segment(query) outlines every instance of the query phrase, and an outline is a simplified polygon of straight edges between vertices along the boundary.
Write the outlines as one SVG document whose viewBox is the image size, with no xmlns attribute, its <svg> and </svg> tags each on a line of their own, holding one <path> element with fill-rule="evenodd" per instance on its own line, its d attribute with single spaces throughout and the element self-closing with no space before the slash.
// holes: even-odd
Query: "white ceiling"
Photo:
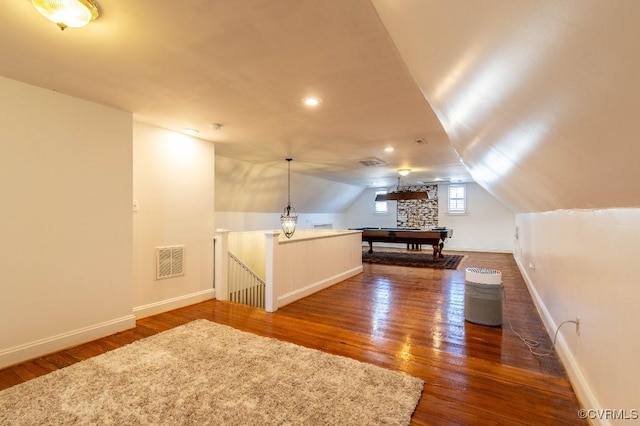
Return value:
<svg viewBox="0 0 640 426">
<path fill-rule="evenodd" d="M 372 0 L 412 75 L 441 122 L 452 143 L 477 182 L 516 212 L 640 206 L 640 144 L 637 140 L 638 100 L 640 96 L 640 0 Z"/>
<path fill-rule="evenodd" d="M 294 157 L 293 171 L 362 187 L 395 185 L 398 169 L 411 168 L 411 181 L 431 181 L 442 178 L 469 181 L 471 177 L 460 162 L 443 129 L 414 82 L 369 0 L 330 1 L 318 0 L 273 1 L 257 0 L 225 1 L 198 0 L 162 2 L 151 0 L 120 1 L 100 0 L 101 16 L 86 28 L 61 30 L 38 14 L 28 0 L 5 1 L 0 20 L 0 75 L 135 113 L 135 119 L 179 132 L 188 127 L 200 130 L 199 137 L 217 142 L 216 154 L 258 164 L 286 168 L 285 157 Z M 301 99 L 309 94 L 322 98 L 322 106 L 313 110 L 301 104 Z M 387 162 L 385 167 L 364 167 L 357 161 L 375 156 Z M 211 129 L 212 122 L 224 125 L 220 130 Z M 396 148 L 392 154 L 383 151 L 388 145 Z M 428 143 L 418 146 L 416 139 L 424 139 Z"/>
<path fill-rule="evenodd" d="M 360 187 L 395 185 L 398 168 L 412 168 L 406 183 L 444 179 L 477 182 L 514 211 L 543 211 L 555 209 L 640 206 L 640 143 L 636 143 L 636 101 L 640 95 L 639 0 L 348 0 L 250 0 L 228 1 L 192 0 L 177 2 L 100 0 L 101 16 L 86 28 L 62 31 L 39 15 L 27 0 L 0 1 L 0 75 L 134 113 L 135 119 L 179 132 L 186 127 L 199 129 L 200 137 L 216 142 L 216 154 L 269 167 L 286 168 L 285 157 L 294 157 L 293 171 Z M 323 98 L 321 108 L 309 109 L 299 101 L 308 94 Z M 358 161 L 375 156 L 389 163 L 384 167 L 363 167 Z M 392 154 L 383 152 L 388 145 L 396 148 Z M 211 123 L 224 125 L 215 131 Z"/>
</svg>

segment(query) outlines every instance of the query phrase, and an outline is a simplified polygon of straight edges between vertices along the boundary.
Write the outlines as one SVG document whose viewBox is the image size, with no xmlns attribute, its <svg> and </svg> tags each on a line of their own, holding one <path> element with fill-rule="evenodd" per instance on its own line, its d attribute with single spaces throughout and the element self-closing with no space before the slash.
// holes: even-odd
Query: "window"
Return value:
<svg viewBox="0 0 640 426">
<path fill-rule="evenodd" d="M 466 213 L 466 185 L 449 185 L 448 194 L 448 212 L 454 214 L 462 214 Z"/>
<path fill-rule="evenodd" d="M 388 213 L 388 210 L 387 201 L 376 201 L 375 204 L 375 213 L 380 214 L 384 214 Z M 387 190 L 379 190 L 381 191 L 376 191 L 376 196 L 380 194 L 387 194 Z"/>
</svg>

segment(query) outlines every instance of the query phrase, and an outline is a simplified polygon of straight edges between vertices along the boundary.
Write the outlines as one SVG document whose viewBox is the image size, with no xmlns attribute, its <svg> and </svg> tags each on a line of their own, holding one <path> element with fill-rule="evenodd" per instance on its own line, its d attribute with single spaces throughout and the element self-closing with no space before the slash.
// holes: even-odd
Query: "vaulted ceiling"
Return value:
<svg viewBox="0 0 640 426">
<path fill-rule="evenodd" d="M 199 137 L 216 142 L 216 154 L 268 167 L 286 168 L 285 156 L 295 158 L 295 172 L 359 187 L 394 185 L 398 169 L 412 169 L 408 182 L 476 181 L 514 211 L 542 211 L 563 208 L 621 207 L 640 206 L 637 184 L 640 146 L 634 139 L 635 105 L 640 89 L 638 35 L 639 1 L 451 0 L 297 0 L 277 2 L 263 0 L 158 2 L 150 0 L 100 2 L 101 16 L 86 28 L 61 30 L 41 17 L 27 0 L 6 1 L 0 19 L 0 75 L 134 113 L 135 119 L 172 130 L 199 129 Z M 323 99 L 318 108 L 305 107 L 300 100 L 309 94 Z M 363 167 L 361 159 L 383 159 L 385 166 Z"/>
<path fill-rule="evenodd" d="M 640 2 L 629 0 L 614 1 L 550 0 L 490 0 L 469 2 L 464 0 L 374 0 L 377 10 L 423 94 L 440 120 L 452 144 L 476 181 L 515 211 L 538 211 L 579 208 L 640 207 L 640 144 L 636 142 L 637 109 L 635 104 L 640 94 L 640 50 L 637 43 L 640 38 Z"/>
</svg>

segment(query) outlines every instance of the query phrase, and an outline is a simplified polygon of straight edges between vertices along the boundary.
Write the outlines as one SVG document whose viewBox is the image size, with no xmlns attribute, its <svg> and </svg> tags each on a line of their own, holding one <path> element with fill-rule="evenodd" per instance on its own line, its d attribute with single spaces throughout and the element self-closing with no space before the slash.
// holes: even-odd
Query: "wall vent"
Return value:
<svg viewBox="0 0 640 426">
<path fill-rule="evenodd" d="M 184 275 L 184 246 L 167 246 L 163 247 L 156 247 L 156 279 L 164 279 Z"/>
</svg>

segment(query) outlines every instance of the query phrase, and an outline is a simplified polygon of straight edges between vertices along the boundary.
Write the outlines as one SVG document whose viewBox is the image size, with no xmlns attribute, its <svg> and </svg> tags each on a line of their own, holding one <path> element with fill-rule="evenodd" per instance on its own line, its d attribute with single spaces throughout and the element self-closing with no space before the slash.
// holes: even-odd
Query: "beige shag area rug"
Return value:
<svg viewBox="0 0 640 426">
<path fill-rule="evenodd" d="M 262 337 L 204 320 L 197 320 L 10 388 L 0 392 L 0 425 L 65 425 L 69 424 L 156 425 L 395 425 L 408 424 L 423 389 L 423 380 L 357 361 L 269 338 Z"/>
</svg>

